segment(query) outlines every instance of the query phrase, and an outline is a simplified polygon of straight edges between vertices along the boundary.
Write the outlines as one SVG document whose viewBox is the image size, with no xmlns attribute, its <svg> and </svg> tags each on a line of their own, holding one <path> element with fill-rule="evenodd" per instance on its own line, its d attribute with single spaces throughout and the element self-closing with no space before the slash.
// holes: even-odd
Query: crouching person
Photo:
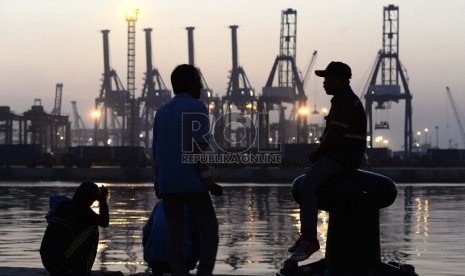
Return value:
<svg viewBox="0 0 465 276">
<path fill-rule="evenodd" d="M 163 200 L 160 200 L 154 207 L 149 219 L 143 229 L 143 237 L 144 259 L 152 270 L 152 276 L 162 276 L 162 274 L 171 272 L 170 269 L 168 249 L 168 236 L 169 234 L 164 212 Z M 184 275 L 190 275 L 189 271 L 194 269 L 199 259 L 199 235 L 194 226 L 189 215 L 188 209 L 185 206 L 184 211 L 184 216 L 183 253 L 185 262 L 184 266 L 186 270 Z"/>
<path fill-rule="evenodd" d="M 107 201 L 108 190 L 104 187 L 99 188 L 94 182 L 84 182 L 77 189 L 72 199 L 65 196 L 54 195 L 50 197 L 50 210 L 46 216 L 48 224 L 41 245 L 40 252 L 43 265 L 49 272 L 51 276 L 73 275 L 86 276 L 91 275 L 91 269 L 96 256 L 99 235 L 98 226 L 106 228 L 109 224 L 109 213 Z M 99 200 L 99 214 L 97 214 L 90 208 L 95 200 Z"/>
</svg>

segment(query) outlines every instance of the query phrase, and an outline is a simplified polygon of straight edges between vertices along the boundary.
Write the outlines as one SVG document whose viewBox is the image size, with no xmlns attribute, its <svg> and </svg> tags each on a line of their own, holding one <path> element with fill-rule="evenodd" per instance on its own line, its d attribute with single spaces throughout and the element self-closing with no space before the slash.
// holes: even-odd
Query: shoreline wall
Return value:
<svg viewBox="0 0 465 276">
<path fill-rule="evenodd" d="M 0 181 L 83 181 L 87 180 L 101 182 L 152 182 L 154 178 L 152 168 L 130 168 L 108 167 L 86 168 L 37 168 L 15 167 L 8 168 L 2 167 L 0 170 Z M 298 176 L 304 173 L 305 169 L 287 168 L 232 168 L 212 168 L 212 178 L 218 182 L 243 183 L 291 183 Z M 465 183 L 465 168 L 390 168 L 374 168 L 367 170 L 384 175 L 392 179 L 397 183 Z"/>
</svg>

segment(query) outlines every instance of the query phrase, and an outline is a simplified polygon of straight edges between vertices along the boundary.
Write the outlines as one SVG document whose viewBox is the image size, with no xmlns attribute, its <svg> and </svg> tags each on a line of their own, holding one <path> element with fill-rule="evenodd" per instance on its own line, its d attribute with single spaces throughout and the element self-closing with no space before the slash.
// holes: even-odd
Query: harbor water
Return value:
<svg viewBox="0 0 465 276">
<path fill-rule="evenodd" d="M 415 266 L 417 273 L 421 276 L 465 275 L 465 184 L 417 184 L 398 184 L 398 196 L 393 205 L 382 210 L 380 215 L 381 227 L 381 253 L 383 261 L 405 262 Z M 298 206 L 291 200 L 288 184 L 232 184 L 224 183 L 224 196 L 213 198 L 219 222 L 220 232 L 220 243 L 215 270 L 215 274 L 246 275 L 274 275 L 288 256 L 287 249 L 295 240 L 300 227 Z M 44 217 L 48 210 L 49 195 L 60 194 L 71 196 L 79 183 L 65 182 L 0 182 L 0 267 L 42 267 L 39 252 L 40 243 L 46 226 Z M 141 230 L 157 200 L 154 195 L 152 184 L 123 184 L 99 183 L 109 187 L 110 225 L 107 229 L 100 229 L 100 240 L 94 270 L 121 271 L 125 273 L 134 273 L 148 271 L 143 259 Z M 320 243 L 325 244 L 328 219 L 328 214 L 321 211 L 318 227 Z M 325 250 L 324 245 L 321 251 L 312 256 L 309 262 L 322 258 Z"/>
</svg>

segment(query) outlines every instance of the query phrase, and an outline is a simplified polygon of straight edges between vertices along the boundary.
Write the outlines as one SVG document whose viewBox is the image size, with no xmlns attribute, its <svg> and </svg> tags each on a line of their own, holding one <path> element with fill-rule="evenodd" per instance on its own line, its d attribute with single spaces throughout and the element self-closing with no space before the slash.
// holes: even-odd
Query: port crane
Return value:
<svg viewBox="0 0 465 276">
<path fill-rule="evenodd" d="M 465 148 L 465 131 L 458 112 L 454 99 L 450 90 L 448 86 L 447 85 L 446 90 L 447 94 L 453 110 L 455 117 L 459 130 L 460 135 Z"/>
<path fill-rule="evenodd" d="M 52 110 L 51 114 L 54 115 L 61 115 L 62 94 L 63 92 L 63 84 L 61 83 L 57 83 L 56 86 L 55 96 L 54 107 Z"/>
<path fill-rule="evenodd" d="M 302 82 L 304 90 L 305 90 L 306 87 L 310 78 L 311 72 L 313 67 L 316 60 L 317 54 L 318 52 L 315 50 L 312 55 L 311 59 L 308 66 L 303 79 Z"/>
<path fill-rule="evenodd" d="M 76 101 L 71 101 L 72 109 L 73 121 L 72 130 L 74 133 L 73 142 L 77 144 L 77 145 L 81 145 L 86 144 L 86 140 L 84 136 L 84 131 L 88 129 L 85 123 L 78 112 L 77 103 Z"/>
<path fill-rule="evenodd" d="M 313 53 L 308 66 L 306 72 L 302 81 L 302 83 L 304 91 L 306 90 L 306 87 L 310 78 L 313 66 L 314 66 L 317 56 L 318 51 L 317 53 L 316 49 Z M 316 107 L 316 103 L 314 105 L 314 109 L 311 114 L 315 114 L 313 115 L 319 114 L 319 113 Z M 315 96 L 314 101 L 316 102 L 316 89 L 315 92 Z"/>
<path fill-rule="evenodd" d="M 248 148 L 254 143 L 254 129 L 252 123 L 257 113 L 257 98 L 256 93 L 252 87 L 243 67 L 239 65 L 238 52 L 238 46 L 237 25 L 228 26 L 231 30 L 232 58 L 232 68 L 230 72 L 226 95 L 222 97 L 223 109 L 224 116 L 219 117 L 222 119 L 216 121 L 216 129 L 224 129 L 225 135 L 220 134 L 221 132 L 216 132 L 216 141 L 220 141 L 219 146 L 225 148 L 241 147 Z M 233 123 L 244 118 L 242 114 L 246 114 L 246 116 L 252 120 L 248 120 L 243 124 L 244 128 L 233 128 Z M 242 133 L 241 129 L 246 130 Z M 225 140 L 224 137 L 230 137 Z"/>
<path fill-rule="evenodd" d="M 303 83 L 296 64 L 297 13 L 296 10 L 288 9 L 281 12 L 281 28 L 279 53 L 274 62 L 270 73 L 266 83 L 262 91 L 262 95 L 259 99 L 258 106 L 258 112 L 266 115 L 259 117 L 260 140 L 259 144 L 265 147 L 269 146 L 269 139 L 272 139 L 277 134 L 277 143 L 306 143 L 308 135 L 307 118 L 308 114 L 307 103 L 307 97 L 304 90 Z M 278 113 L 278 123 L 272 126 L 269 116 L 271 110 L 276 110 Z M 292 105 L 292 109 L 290 113 L 290 119 L 286 121 L 285 116 L 286 105 Z M 273 82 L 277 74 L 277 85 Z"/>
<path fill-rule="evenodd" d="M 143 89 L 142 90 L 142 94 L 137 100 L 137 109 L 141 112 L 139 116 L 139 138 L 142 140 L 137 143 L 142 142 L 146 148 L 150 148 L 150 144 L 151 134 L 155 113 L 162 105 L 171 99 L 171 91 L 167 89 L 167 88 L 158 70 L 154 67 L 152 59 L 152 41 L 151 36 L 152 28 L 144 28 L 145 35 L 146 49 L 146 69 Z"/>
<path fill-rule="evenodd" d="M 405 101 L 404 143 L 404 157 L 408 157 L 411 155 L 413 142 L 412 121 L 412 95 L 409 88 L 408 81 L 408 76 L 405 69 L 400 62 L 399 53 L 399 6 L 390 5 L 383 8 L 383 34 L 382 49 L 378 53 L 375 66 L 369 79 L 368 89 L 364 93 L 368 129 L 367 131 L 369 147 L 373 148 L 374 129 L 390 129 L 389 121 L 383 121 L 375 124 L 373 129 L 373 104 L 375 109 L 384 110 L 389 110 L 392 102 L 397 103 L 402 100 Z M 401 90 L 402 86 L 403 92 Z"/>
<path fill-rule="evenodd" d="M 63 87 L 63 83 L 57 83 L 56 85 L 54 102 L 54 106 L 51 112 L 52 118 L 54 118 L 53 120 L 57 122 L 61 120 L 61 111 L 62 103 Z M 64 135 L 64 126 L 57 126 L 56 131 L 56 135 L 54 134 L 56 141 L 57 145 L 59 144 L 61 145 L 57 147 L 63 147 L 63 144 L 61 143 L 63 135 Z"/>
<path fill-rule="evenodd" d="M 124 86 L 115 70 L 111 68 L 110 63 L 109 36 L 109 30 L 102 30 L 103 40 L 104 66 L 104 70 L 101 87 L 99 95 L 95 100 L 94 136 L 93 140 L 94 146 L 103 145 L 125 145 L 126 131 L 127 121 L 132 119 L 128 117 L 130 112 L 129 108 L 131 105 L 131 95 L 124 87 Z"/>
</svg>

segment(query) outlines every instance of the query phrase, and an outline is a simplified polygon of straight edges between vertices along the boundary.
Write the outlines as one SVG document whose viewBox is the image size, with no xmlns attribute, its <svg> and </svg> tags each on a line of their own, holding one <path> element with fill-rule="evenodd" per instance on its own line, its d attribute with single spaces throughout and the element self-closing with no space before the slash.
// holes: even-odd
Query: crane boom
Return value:
<svg viewBox="0 0 465 276">
<path fill-rule="evenodd" d="M 61 108 L 62 98 L 63 84 L 61 83 L 57 83 L 56 85 L 55 98 L 54 107 L 51 113 L 53 115 L 61 115 Z"/>
<path fill-rule="evenodd" d="M 448 86 L 446 88 L 447 94 L 451 104 L 457 123 L 461 137 L 463 143 L 465 148 L 465 131 L 461 122 L 459 114 L 457 109 L 451 92 Z"/>
<path fill-rule="evenodd" d="M 83 129 L 87 129 L 87 127 L 83 120 L 78 112 L 77 104 L 76 101 L 71 101 L 73 114 L 73 119 L 74 129 L 78 130 Z"/>
<path fill-rule="evenodd" d="M 315 62 L 317 55 L 317 51 L 315 50 L 312 55 L 309 65 L 308 64 L 307 69 L 304 77 L 302 81 L 303 86 L 304 90 L 306 86 L 310 77 L 312 68 Z"/>
</svg>

